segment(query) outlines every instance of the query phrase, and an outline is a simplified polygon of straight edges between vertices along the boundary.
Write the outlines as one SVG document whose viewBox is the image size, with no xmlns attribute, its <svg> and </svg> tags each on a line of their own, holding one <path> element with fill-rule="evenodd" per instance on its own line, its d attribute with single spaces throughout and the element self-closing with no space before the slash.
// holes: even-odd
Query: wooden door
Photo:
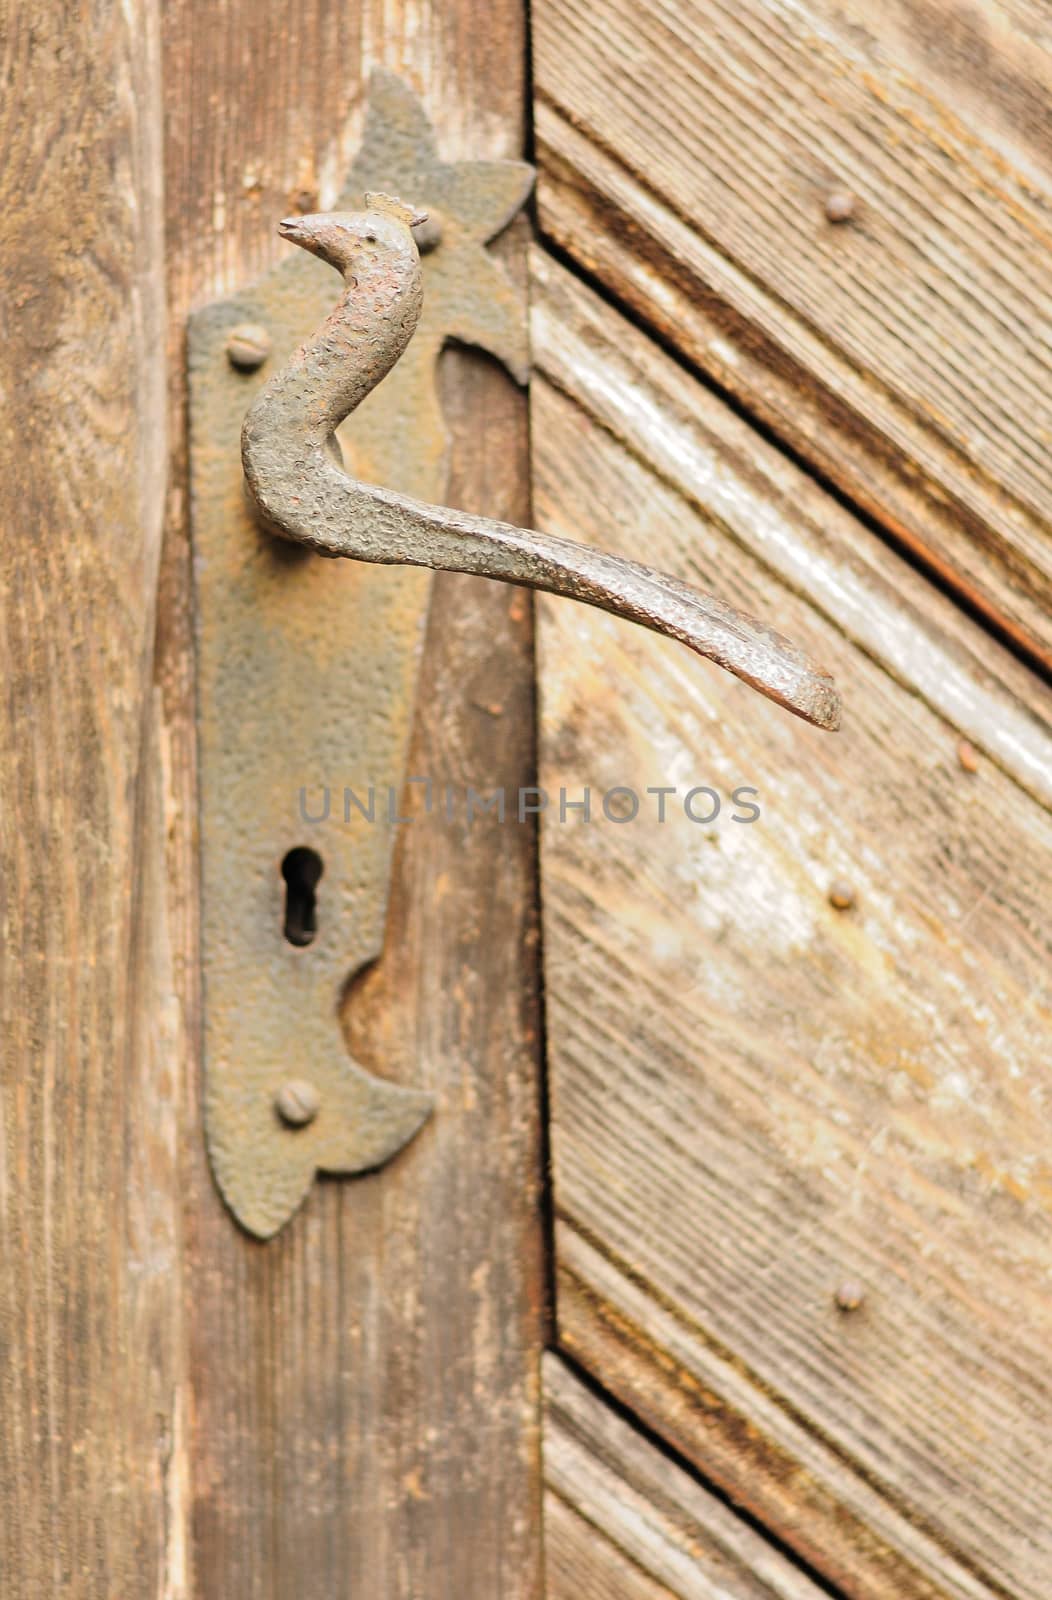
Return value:
<svg viewBox="0 0 1052 1600">
<path fill-rule="evenodd" d="M 840 0 L 543 0 L 372 5 L 372 0 L 130 0 L 74 13 L 49 1 L 0 13 L 2 535 L 0 589 L 7 713 L 0 743 L 3 1075 L 0 1091 L 0 1590 L 14 1600 L 330 1596 L 800 1600 L 1044 1600 L 1050 1561 L 1049 805 L 1048 614 L 1049 33 L 1040 11 L 1017 0 Z M 184 361 L 188 312 L 247 283 L 284 251 L 272 225 L 289 207 L 331 203 L 360 133 L 370 67 L 395 67 L 419 90 L 450 159 L 531 154 L 539 170 L 536 211 L 494 247 L 530 294 L 534 374 L 527 402 L 492 362 L 462 349 L 442 358 L 452 503 L 617 549 L 716 590 L 799 638 L 835 671 L 847 704 L 843 733 L 821 735 L 665 641 L 561 600 L 536 606 L 510 587 L 444 575 L 434 584 L 410 769 L 442 782 L 545 789 L 539 829 L 493 816 L 470 833 L 436 807 L 402 835 L 383 959 L 354 992 L 346 1025 L 367 1067 L 436 1092 L 433 1122 L 391 1167 L 362 1179 L 319 1182 L 291 1226 L 265 1245 L 240 1233 L 216 1194 L 202 1143 L 195 707 Z"/>
<path fill-rule="evenodd" d="M 4 942 L 3 1387 L 0 1591 L 14 1600 L 385 1595 L 540 1593 L 538 1370 L 545 1299 L 541 1225 L 534 837 L 476 825 L 470 861 L 440 810 L 405 832 L 388 921 L 391 953 L 360 988 L 350 1019 L 357 1056 L 372 1069 L 434 1089 L 439 1107 L 401 1182 L 320 1183 L 294 1226 L 265 1246 L 241 1233 L 217 1195 L 202 1135 L 195 712 L 186 455 L 186 315 L 250 282 L 285 251 L 274 225 L 288 211 L 332 202 L 360 134 L 371 67 L 398 68 L 419 88 L 450 159 L 519 155 L 525 138 L 523 11 L 497 0 L 480 30 L 468 5 L 101 3 L 86 13 L 54 5 L 8 10 L 3 106 L 4 430 Z M 435 582 L 411 765 L 462 786 L 481 770 L 512 787 L 533 777 L 531 611 L 517 591 L 450 577 Z M 525 398 L 490 362 L 462 351 L 445 358 L 442 393 L 453 435 L 450 499 L 518 521 L 528 517 Z M 500 246 L 522 280 L 525 223 Z"/>
<path fill-rule="evenodd" d="M 1049 918 L 1052 770 L 1047 687 L 1049 544 L 1049 149 L 1031 113 L 1052 91 L 1052 38 L 1033 9 L 1014 5 L 795 3 L 536 0 L 532 13 L 541 246 L 534 261 L 532 432 L 536 520 L 670 567 L 782 625 L 832 668 L 845 696 L 844 730 L 834 739 L 799 726 L 743 688 L 620 624 L 543 601 L 539 607 L 540 779 L 552 793 L 626 786 L 643 798 L 639 818 L 543 825 L 542 890 L 557 1296 L 545 1453 L 549 1595 L 846 1595 L 858 1600 L 1047 1595 L 1052 1567 L 1050 1499 Z M 750 785 L 759 819 L 736 823 L 732 795 Z M 662 826 L 646 788 L 677 785 Z"/>
</svg>

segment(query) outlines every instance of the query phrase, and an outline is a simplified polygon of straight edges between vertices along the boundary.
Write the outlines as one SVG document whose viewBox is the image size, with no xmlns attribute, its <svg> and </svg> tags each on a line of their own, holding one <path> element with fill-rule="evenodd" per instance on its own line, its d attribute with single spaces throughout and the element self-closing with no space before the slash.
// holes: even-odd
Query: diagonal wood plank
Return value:
<svg viewBox="0 0 1052 1600">
<path fill-rule="evenodd" d="M 545 1544 L 548 1600 L 606 1600 L 615 1594 L 623 1600 L 818 1600 L 822 1591 L 732 1511 L 653 1446 L 582 1383 L 557 1356 L 549 1354 L 544 1361 L 545 1419 Z"/>
<path fill-rule="evenodd" d="M 621 1398 L 848 1595 L 858 1600 L 1043 1594 L 1052 1546 L 1043 1439 L 1052 1420 L 1047 1282 L 1052 1259 L 1052 1176 L 1046 1142 L 1052 820 L 1046 807 L 1052 747 L 1039 696 L 1025 672 L 749 428 L 566 273 L 538 254 L 535 265 L 533 440 L 537 523 L 655 562 L 778 623 L 833 669 L 846 699 L 845 731 L 833 739 L 798 724 L 727 677 L 620 623 L 545 599 L 541 608 L 542 780 L 552 800 L 544 821 L 542 867 L 561 1341 Z M 710 826 L 686 819 L 682 794 L 697 783 L 720 793 L 724 811 Z M 606 820 L 599 800 L 618 784 L 643 798 L 634 823 Z M 589 785 L 594 819 L 559 821 L 557 795 Z M 758 789 L 759 821 L 736 825 L 730 795 L 739 784 Z M 839 1285 L 858 1280 L 865 1298 L 855 1313 L 833 1303 Z M 838 911 L 828 897 L 835 880 L 848 880 L 856 904 Z M 676 786 L 664 825 L 646 787 Z M 962 732 L 980 754 L 958 751 Z"/>
<path fill-rule="evenodd" d="M 832 0 L 690 0 L 614 0 L 598 9 L 582 0 L 539 0 L 534 17 L 540 215 L 543 231 L 719 383 L 1028 649 L 1051 662 L 1052 543 L 1048 531 L 1049 479 L 1052 172 L 1047 136 L 1032 110 L 1052 93 L 1052 41 L 1027 8 L 906 0 L 877 8 Z M 825 217 L 829 195 L 845 190 L 854 198 L 854 215 L 838 226 Z"/>
</svg>

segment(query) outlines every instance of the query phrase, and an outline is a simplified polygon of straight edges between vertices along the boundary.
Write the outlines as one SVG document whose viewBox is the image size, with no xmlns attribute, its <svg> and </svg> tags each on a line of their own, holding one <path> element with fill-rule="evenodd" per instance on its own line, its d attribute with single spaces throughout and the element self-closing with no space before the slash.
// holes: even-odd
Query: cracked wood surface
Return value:
<svg viewBox="0 0 1052 1600">
<path fill-rule="evenodd" d="M 958 593 L 1046 663 L 1052 662 L 1052 542 L 1050 536 L 1052 147 L 1046 111 L 1052 89 L 1052 33 L 1041 7 L 955 0 L 898 0 L 875 6 L 856 0 L 605 0 L 538 0 L 533 12 L 540 222 L 545 233 L 823 475 L 875 517 Z M 845 190 L 855 198 L 853 218 L 835 225 L 825 217 L 826 199 Z"/>
<path fill-rule="evenodd" d="M 95 4 L 90 27 L 70 26 L 66 5 L 6 8 L 0 98 L 0 642 L 5 710 L 0 733 L 0 1569 L 4 1594 L 18 1600 L 54 1596 L 175 1595 L 183 1566 L 181 1457 L 186 1425 L 176 1148 L 181 1110 L 172 1058 L 171 980 L 164 902 L 161 750 L 151 678 L 155 594 L 164 502 L 164 285 L 161 228 L 158 10 L 149 0 Z"/>
<path fill-rule="evenodd" d="M 1052 1550 L 1045 1440 L 1052 1421 L 1047 1283 L 1052 1259 L 1052 1173 L 1047 1154 L 1052 736 L 1040 690 L 1029 674 L 801 472 L 562 268 L 538 251 L 534 257 L 532 433 L 537 521 L 653 562 L 783 621 L 832 668 L 844 691 L 845 729 L 827 740 L 614 621 L 544 599 L 540 606 L 541 781 L 552 796 L 592 788 L 595 819 L 542 822 L 542 870 L 560 1342 L 627 1406 L 852 1600 L 1043 1596 Z M 632 824 L 605 821 L 599 796 L 615 785 L 711 784 L 726 806 L 711 827 L 644 808 Z M 739 783 L 759 789 L 760 820 L 736 826 L 728 797 Z M 837 1286 L 857 1279 L 865 1293 L 857 1312 L 836 1309 Z M 827 897 L 836 879 L 853 887 L 855 907 L 837 911 Z"/>
</svg>

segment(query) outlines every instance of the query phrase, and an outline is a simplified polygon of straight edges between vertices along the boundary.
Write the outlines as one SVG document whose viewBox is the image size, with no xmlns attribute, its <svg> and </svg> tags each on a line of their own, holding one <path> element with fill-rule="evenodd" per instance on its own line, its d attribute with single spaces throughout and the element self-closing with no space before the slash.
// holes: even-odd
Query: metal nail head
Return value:
<svg viewBox="0 0 1052 1600">
<path fill-rule="evenodd" d="M 320 1108 L 320 1097 L 314 1085 L 304 1079 L 292 1079 L 282 1085 L 275 1097 L 275 1106 L 279 1116 L 289 1127 L 298 1128 L 308 1125 L 315 1119 Z"/>
<path fill-rule="evenodd" d="M 835 224 L 841 224 L 851 220 L 855 212 L 855 201 L 854 196 L 845 191 L 836 191 L 828 195 L 825 204 L 825 214 L 828 221 Z"/>
<path fill-rule="evenodd" d="M 864 1289 L 859 1283 L 852 1281 L 845 1281 L 838 1286 L 834 1295 L 835 1304 L 840 1311 L 851 1312 L 858 1310 L 864 1301 Z"/>
<path fill-rule="evenodd" d="M 271 353 L 271 340 L 267 330 L 258 324 L 239 324 L 227 335 L 226 352 L 231 365 L 240 371 L 251 372 L 259 369 Z"/>
</svg>

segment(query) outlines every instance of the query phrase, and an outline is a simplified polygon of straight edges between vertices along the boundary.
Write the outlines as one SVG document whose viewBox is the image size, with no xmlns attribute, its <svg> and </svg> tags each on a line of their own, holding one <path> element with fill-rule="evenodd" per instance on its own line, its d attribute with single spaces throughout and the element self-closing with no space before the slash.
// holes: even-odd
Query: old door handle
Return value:
<svg viewBox="0 0 1052 1600">
<path fill-rule="evenodd" d="M 524 585 L 594 605 L 678 640 L 812 724 L 833 731 L 840 725 L 840 697 L 830 676 L 787 638 L 726 602 L 643 565 L 560 538 L 435 505 L 353 479 L 337 464 L 331 447 L 335 431 L 399 360 L 415 332 L 422 302 L 421 258 L 411 230 L 427 218 L 383 194 L 368 194 L 365 211 L 297 216 L 280 223 L 280 234 L 339 270 L 346 284 L 342 298 L 320 328 L 264 388 L 245 417 L 241 455 L 250 494 L 265 524 L 278 534 L 326 554 L 368 562 L 452 570 Z"/>
<path fill-rule="evenodd" d="M 375 1074 L 349 1052 L 341 1020 L 348 984 L 382 953 L 398 805 L 406 764 L 427 592 L 423 571 L 394 574 L 391 564 L 452 569 L 532 586 L 599 606 L 680 640 L 819 727 L 836 728 L 840 702 L 831 679 L 781 636 L 721 601 L 635 563 L 561 539 L 437 506 L 446 482 L 445 439 L 434 379 L 436 356 L 450 337 L 483 348 L 524 379 L 527 351 L 521 298 L 485 248 L 521 207 L 533 179 L 523 162 L 444 162 L 423 106 L 409 86 L 388 72 L 372 76 L 364 134 L 335 214 L 292 218 L 280 231 L 302 247 L 251 284 L 193 314 L 188 337 L 201 825 L 205 1131 L 216 1181 L 232 1212 L 251 1234 L 270 1238 L 293 1215 L 318 1173 L 362 1174 L 385 1162 L 412 1139 L 433 1105 L 431 1093 Z M 312 339 L 297 345 L 331 305 L 327 273 L 312 255 L 342 271 L 345 293 Z M 376 191 L 401 189 L 432 212 L 427 234 L 412 232 L 415 214 Z M 329 823 L 329 779 L 339 776 L 344 815 Z M 397 482 L 415 496 L 367 486 Z M 312 553 L 356 557 L 335 566 Z"/>
</svg>

